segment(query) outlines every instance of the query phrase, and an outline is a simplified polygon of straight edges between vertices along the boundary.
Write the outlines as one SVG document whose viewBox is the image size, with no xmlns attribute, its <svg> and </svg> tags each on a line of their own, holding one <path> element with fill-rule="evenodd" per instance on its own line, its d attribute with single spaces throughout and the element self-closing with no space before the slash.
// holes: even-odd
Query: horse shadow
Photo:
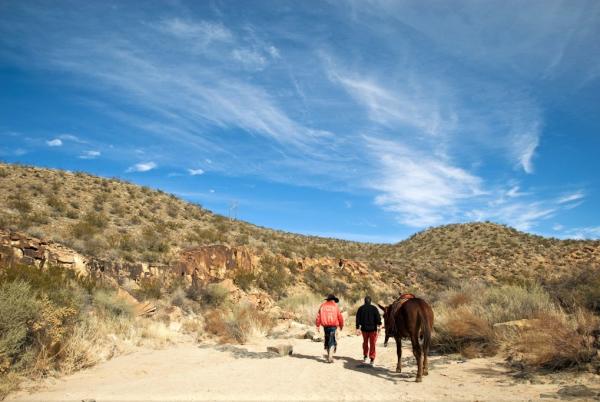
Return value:
<svg viewBox="0 0 600 402">
<path fill-rule="evenodd" d="M 378 366 L 372 366 L 363 362 L 363 361 L 351 357 L 343 356 L 334 357 L 334 361 L 342 361 L 344 369 L 350 370 L 373 376 L 396 384 L 400 382 L 414 382 L 414 373 L 398 373 L 387 368 Z M 306 355 L 295 353 L 289 357 L 294 358 L 307 359 L 316 361 L 322 363 L 327 364 L 325 358 L 313 355 Z"/>
</svg>

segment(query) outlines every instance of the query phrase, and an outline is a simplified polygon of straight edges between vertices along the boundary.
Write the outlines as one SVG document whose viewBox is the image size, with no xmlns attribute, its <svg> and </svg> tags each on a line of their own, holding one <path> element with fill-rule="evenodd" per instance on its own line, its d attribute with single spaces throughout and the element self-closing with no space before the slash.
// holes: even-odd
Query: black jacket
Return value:
<svg viewBox="0 0 600 402">
<path fill-rule="evenodd" d="M 376 306 L 369 304 L 363 304 L 358 310 L 356 316 L 356 329 L 360 329 L 366 332 L 376 331 L 378 326 L 381 325 L 381 317 L 378 309 Z"/>
</svg>

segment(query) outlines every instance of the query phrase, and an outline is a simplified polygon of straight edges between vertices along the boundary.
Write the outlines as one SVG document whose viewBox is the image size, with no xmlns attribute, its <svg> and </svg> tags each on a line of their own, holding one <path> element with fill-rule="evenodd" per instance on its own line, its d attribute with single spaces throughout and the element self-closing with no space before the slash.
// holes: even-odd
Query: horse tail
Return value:
<svg viewBox="0 0 600 402">
<path fill-rule="evenodd" d="M 431 342 L 431 324 L 424 307 L 420 306 L 418 313 L 422 327 L 422 332 L 423 336 L 422 343 L 422 348 L 425 354 L 428 352 Z"/>
</svg>

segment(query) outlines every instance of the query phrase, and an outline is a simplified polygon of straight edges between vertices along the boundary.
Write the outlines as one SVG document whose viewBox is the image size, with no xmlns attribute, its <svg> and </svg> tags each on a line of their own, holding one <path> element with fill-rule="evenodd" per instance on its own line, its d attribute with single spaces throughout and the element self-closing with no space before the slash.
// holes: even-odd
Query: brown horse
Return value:
<svg viewBox="0 0 600 402">
<path fill-rule="evenodd" d="M 402 350 L 401 339 L 404 337 L 409 337 L 411 341 L 413 352 L 418 366 L 416 382 L 422 382 L 422 375 L 428 375 L 428 354 L 431 341 L 431 334 L 433 326 L 434 315 L 432 310 L 428 303 L 419 298 L 404 299 L 400 298 L 387 307 L 377 304 L 384 312 L 385 336 L 384 346 L 386 346 L 390 337 L 394 337 L 396 343 L 398 363 L 397 363 L 396 372 L 401 372 L 401 364 Z"/>
</svg>

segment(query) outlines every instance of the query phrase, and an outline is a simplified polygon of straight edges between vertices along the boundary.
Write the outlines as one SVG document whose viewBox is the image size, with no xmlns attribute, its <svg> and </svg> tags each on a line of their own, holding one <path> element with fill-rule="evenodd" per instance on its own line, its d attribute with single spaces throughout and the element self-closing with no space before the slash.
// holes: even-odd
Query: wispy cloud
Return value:
<svg viewBox="0 0 600 402">
<path fill-rule="evenodd" d="M 203 169 L 188 169 L 188 171 L 189 175 L 194 176 L 201 175 L 205 173 Z"/>
<path fill-rule="evenodd" d="M 185 20 L 177 18 L 163 20 L 159 27 L 164 31 L 177 37 L 194 41 L 203 45 L 204 46 L 216 41 L 229 41 L 233 39 L 233 33 L 227 28 L 218 22 L 206 21 L 199 21 Z"/>
<path fill-rule="evenodd" d="M 582 191 L 578 191 L 573 193 L 564 195 L 565 196 L 560 197 L 557 201 L 558 204 L 563 204 L 583 199 L 585 197 L 585 193 Z"/>
<path fill-rule="evenodd" d="M 456 206 L 461 201 L 482 195 L 481 179 L 446 161 L 422 154 L 418 151 L 393 142 L 367 138 L 367 142 L 371 153 L 378 158 L 380 177 L 368 184 L 374 189 L 382 193 L 376 197 L 375 202 L 386 209 L 398 213 L 398 219 L 401 223 L 418 227 L 428 226 L 440 223 L 456 214 Z"/>
<path fill-rule="evenodd" d="M 155 169 L 158 165 L 154 162 L 145 162 L 143 163 L 138 163 L 130 167 L 125 171 L 127 172 L 146 172 Z"/>
<path fill-rule="evenodd" d="M 46 144 L 51 147 L 59 147 L 63 145 L 63 143 L 61 139 L 54 139 L 46 141 Z"/>
<path fill-rule="evenodd" d="M 578 239 L 600 239 L 600 226 L 592 226 L 588 227 L 579 227 L 563 230 L 561 237 L 571 238 Z M 565 228 L 561 228 L 560 230 Z"/>
<path fill-rule="evenodd" d="M 265 15 L 274 11 L 287 17 L 261 26 L 259 10 L 243 19 L 173 6 L 154 15 L 124 4 L 120 12 L 98 23 L 100 3 L 71 10 L 67 20 L 64 7 L 42 9 L 24 3 L 13 6 L 18 17 L 0 24 L 0 44 L 10 44 L 0 51 L 18 53 L 23 66 L 59 70 L 77 87 L 98 95 L 97 109 L 127 127 L 111 137 L 120 149 L 109 151 L 125 160 L 142 144 L 156 143 L 156 150 L 146 146 L 136 160 L 154 160 L 179 175 L 201 175 L 204 170 L 188 168 L 204 160 L 214 172 L 235 176 L 251 175 L 265 180 L 368 195 L 378 207 L 390 212 L 401 224 L 417 227 L 469 219 L 493 219 L 527 229 L 581 203 L 585 194 L 540 194 L 521 177 L 525 172 L 532 181 L 541 175 L 535 165 L 544 133 L 546 111 L 524 77 L 554 77 L 570 64 L 571 40 L 591 44 L 593 18 L 585 19 L 588 32 L 578 27 L 563 37 L 564 30 L 557 29 L 581 20 L 570 8 L 557 3 L 543 9 L 539 19 L 526 18 L 540 7 L 525 6 L 526 15 L 497 9 L 488 4 L 462 3 L 451 12 L 432 12 L 416 2 L 412 8 L 401 2 L 373 1 L 323 4 L 333 19 L 322 19 L 300 4 L 294 13 L 272 6 Z M 102 145 L 86 139 L 67 133 L 52 140 L 72 146 L 81 159 L 99 158 Z M 144 172 L 157 168 L 156 162 L 142 162 L 128 168 L 126 172 Z M 339 45 L 338 37 L 357 44 L 350 49 Z M 298 18 L 303 12 L 316 20 L 312 24 Z M 497 28 L 515 24 L 517 33 L 507 30 Z M 356 11 L 349 19 L 347 9 Z"/>
<path fill-rule="evenodd" d="M 101 154 L 101 152 L 100 151 L 92 150 L 88 150 L 86 151 L 85 151 L 81 154 L 79 156 L 80 159 L 94 159 L 98 158 Z"/>
</svg>

